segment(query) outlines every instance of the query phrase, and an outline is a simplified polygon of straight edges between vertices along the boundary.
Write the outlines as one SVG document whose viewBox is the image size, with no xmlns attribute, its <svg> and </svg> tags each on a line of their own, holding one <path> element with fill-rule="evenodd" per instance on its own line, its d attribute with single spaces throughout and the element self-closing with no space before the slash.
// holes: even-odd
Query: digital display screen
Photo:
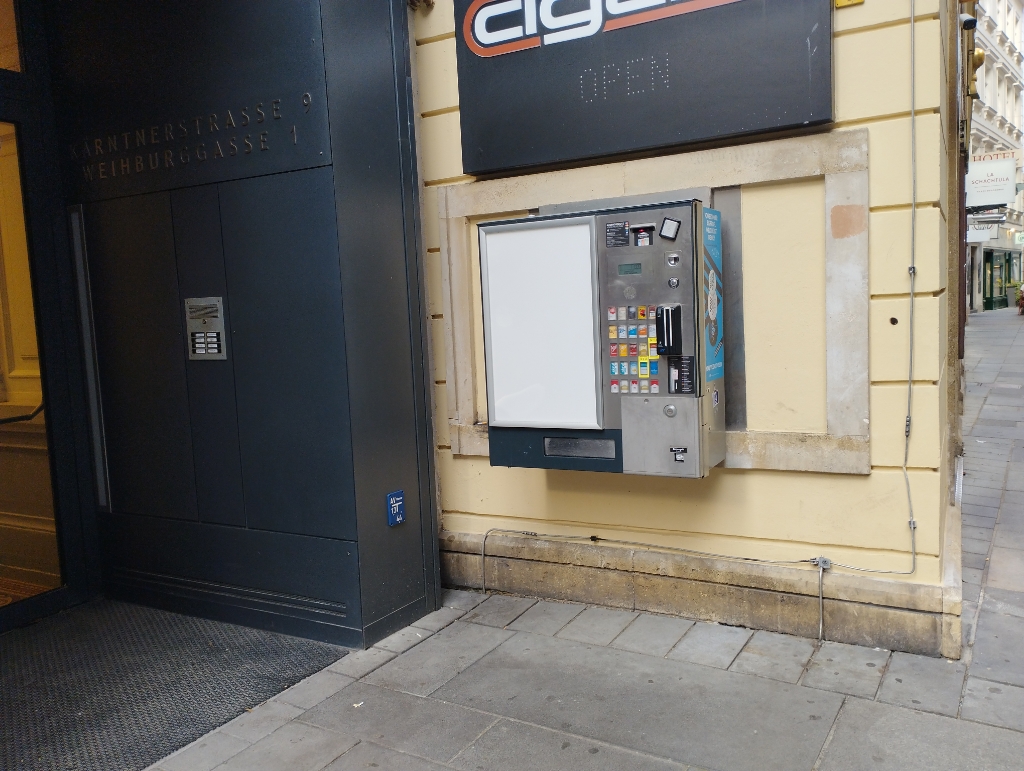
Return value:
<svg viewBox="0 0 1024 771">
<path fill-rule="evenodd" d="M 642 263 L 627 263 L 618 265 L 618 275 L 622 276 L 631 275 L 640 275 L 642 272 Z"/>
</svg>

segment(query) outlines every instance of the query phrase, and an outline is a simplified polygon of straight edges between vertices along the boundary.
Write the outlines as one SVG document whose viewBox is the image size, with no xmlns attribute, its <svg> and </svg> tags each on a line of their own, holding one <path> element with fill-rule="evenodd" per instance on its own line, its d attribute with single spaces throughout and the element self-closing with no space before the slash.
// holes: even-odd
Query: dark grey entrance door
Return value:
<svg viewBox="0 0 1024 771">
<path fill-rule="evenodd" d="M 406 19 L 403 3 L 275 0 L 157 4 L 110 0 L 101 3 L 57 2 L 53 28 L 67 171 L 88 275 L 103 441 L 99 525 L 105 587 L 116 595 L 215 617 L 356 645 L 368 645 L 437 605 L 437 572 L 427 392 L 422 344 L 415 166 L 409 91 Z M 394 521 L 399 499 L 404 521 Z"/>
<path fill-rule="evenodd" d="M 0 633 L 86 599 L 97 586 L 93 520 L 86 502 L 92 498 L 88 440 L 83 427 L 85 406 L 72 264 L 68 256 L 57 161 L 57 144 L 51 98 L 43 16 L 39 4 L 0 0 Z"/>
</svg>

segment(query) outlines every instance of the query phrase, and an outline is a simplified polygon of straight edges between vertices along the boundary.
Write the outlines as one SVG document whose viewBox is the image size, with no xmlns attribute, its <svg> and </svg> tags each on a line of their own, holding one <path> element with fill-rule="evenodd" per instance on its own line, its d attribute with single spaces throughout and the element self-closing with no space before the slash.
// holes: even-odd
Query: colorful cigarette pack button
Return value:
<svg viewBox="0 0 1024 771">
<path fill-rule="evenodd" d="M 614 305 L 607 308 L 607 320 L 612 321 L 617 320 L 617 309 Z"/>
<path fill-rule="evenodd" d="M 629 374 L 635 376 L 639 374 L 638 365 L 638 361 L 629 361 Z"/>
<path fill-rule="evenodd" d="M 617 306 L 617 320 L 622 321 L 627 320 L 627 306 Z"/>
<path fill-rule="evenodd" d="M 655 376 L 659 374 L 659 362 L 656 360 L 650 360 L 649 363 L 649 368 L 651 376 Z"/>
<path fill-rule="evenodd" d="M 650 393 L 655 394 L 660 393 L 659 385 L 659 381 L 653 378 L 650 382 Z"/>
<path fill-rule="evenodd" d="M 637 318 L 642 320 L 647 318 L 647 306 L 639 306 L 638 309 Z"/>
<path fill-rule="evenodd" d="M 610 385 L 610 393 L 619 393 L 619 381 L 613 380 Z"/>
<path fill-rule="evenodd" d="M 647 378 L 650 374 L 649 363 L 644 357 L 638 360 L 639 376 L 642 378 Z"/>
<path fill-rule="evenodd" d="M 617 326 L 612 325 L 608 327 L 608 335 L 609 339 L 618 339 L 617 329 L 618 330 Z"/>
<path fill-rule="evenodd" d="M 638 338 L 638 329 L 636 325 L 628 325 L 628 338 Z"/>
<path fill-rule="evenodd" d="M 620 380 L 619 383 L 620 393 L 629 393 L 629 380 Z"/>
<path fill-rule="evenodd" d="M 625 343 L 619 343 L 618 346 L 618 355 L 621 357 L 626 357 L 631 354 L 629 354 L 629 344 Z"/>
<path fill-rule="evenodd" d="M 645 379 L 640 379 L 640 393 L 649 393 L 649 381 Z"/>
<path fill-rule="evenodd" d="M 618 338 L 623 339 L 627 338 L 627 325 L 619 325 L 617 328 Z"/>
<path fill-rule="evenodd" d="M 628 353 L 622 353 L 622 348 L 625 347 L 620 344 L 620 355 L 624 356 L 626 355 L 635 357 L 639 355 L 638 350 L 639 346 L 638 343 L 628 343 Z"/>
<path fill-rule="evenodd" d="M 637 336 L 641 338 L 648 338 L 648 325 L 638 325 L 638 331 Z"/>
<path fill-rule="evenodd" d="M 614 357 L 618 356 L 619 352 L 619 345 L 615 343 L 610 345 L 609 352 L 610 356 Z"/>
<path fill-rule="evenodd" d="M 630 380 L 629 383 L 630 393 L 634 394 L 639 393 L 639 380 Z"/>
</svg>

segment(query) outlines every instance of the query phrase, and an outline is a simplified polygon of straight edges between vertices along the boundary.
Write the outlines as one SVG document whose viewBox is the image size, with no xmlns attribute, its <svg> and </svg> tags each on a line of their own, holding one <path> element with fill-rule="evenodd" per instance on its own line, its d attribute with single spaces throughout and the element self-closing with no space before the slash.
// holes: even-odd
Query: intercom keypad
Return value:
<svg viewBox="0 0 1024 771">
<path fill-rule="evenodd" d="M 193 360 L 222 360 L 227 359 L 224 321 L 223 298 L 219 297 L 185 298 L 185 318 L 188 337 L 188 359 Z"/>
<path fill-rule="evenodd" d="M 212 332 L 190 332 L 191 351 L 192 355 L 208 354 L 218 354 L 222 352 L 222 336 L 221 332 L 216 331 Z"/>
</svg>

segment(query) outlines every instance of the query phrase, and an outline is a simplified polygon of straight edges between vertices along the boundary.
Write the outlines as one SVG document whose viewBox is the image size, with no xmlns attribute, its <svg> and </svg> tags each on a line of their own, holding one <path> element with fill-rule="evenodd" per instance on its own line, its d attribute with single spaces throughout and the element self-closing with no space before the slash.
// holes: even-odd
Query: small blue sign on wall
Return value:
<svg viewBox="0 0 1024 771">
<path fill-rule="evenodd" d="M 388 526 L 393 527 L 405 522 L 405 514 L 404 489 L 387 494 Z"/>
</svg>

